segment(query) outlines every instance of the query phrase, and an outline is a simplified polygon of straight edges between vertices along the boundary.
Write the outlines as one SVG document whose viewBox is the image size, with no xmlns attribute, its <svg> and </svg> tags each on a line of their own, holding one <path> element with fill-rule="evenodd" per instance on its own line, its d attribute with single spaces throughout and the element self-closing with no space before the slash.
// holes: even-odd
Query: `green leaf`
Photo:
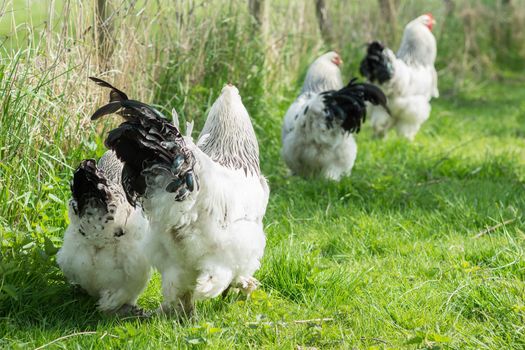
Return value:
<svg viewBox="0 0 525 350">
<path fill-rule="evenodd" d="M 417 335 L 417 336 L 410 338 L 405 344 L 409 345 L 410 344 L 420 344 L 424 341 L 424 337 Z"/>
<path fill-rule="evenodd" d="M 431 334 L 428 336 L 428 340 L 440 343 L 449 343 L 453 340 L 449 337 L 444 335 L 436 334 Z"/>
<path fill-rule="evenodd" d="M 207 328 L 209 329 L 207 330 L 209 334 L 213 334 L 221 332 L 222 330 L 221 328 L 213 327 L 209 327 L 211 328 Z"/>
<path fill-rule="evenodd" d="M 205 338 L 201 336 L 196 336 L 198 337 L 186 337 L 185 340 L 188 344 L 196 345 L 200 344 L 204 344 L 207 342 L 206 338 Z"/>
<path fill-rule="evenodd" d="M 250 296 L 251 299 L 255 301 L 263 301 L 268 299 L 268 297 L 266 293 L 262 290 L 258 289 L 258 290 L 253 291 Z"/>
<path fill-rule="evenodd" d="M 46 255 L 51 256 L 55 255 L 58 251 L 58 248 L 54 246 L 53 242 L 47 237 L 45 237 L 44 240 L 44 250 L 46 254 Z"/>
<path fill-rule="evenodd" d="M 18 300 L 17 290 L 16 287 L 10 284 L 4 284 L 1 290 L 13 299 Z"/>
<path fill-rule="evenodd" d="M 50 199 L 59 204 L 63 204 L 63 201 L 55 195 L 51 193 L 49 193 L 48 196 Z"/>
<path fill-rule="evenodd" d="M 132 325 L 128 323 L 125 327 L 126 327 L 126 330 L 129 336 L 132 337 L 136 336 L 137 332 L 137 329 Z"/>
</svg>

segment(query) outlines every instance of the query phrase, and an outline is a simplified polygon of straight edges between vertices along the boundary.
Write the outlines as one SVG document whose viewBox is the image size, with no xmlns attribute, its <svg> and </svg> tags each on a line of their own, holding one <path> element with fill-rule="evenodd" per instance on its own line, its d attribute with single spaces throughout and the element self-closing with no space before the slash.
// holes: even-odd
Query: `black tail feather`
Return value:
<svg viewBox="0 0 525 350">
<path fill-rule="evenodd" d="M 337 120 L 341 122 L 341 126 L 345 131 L 359 133 L 361 125 L 366 119 L 366 105 L 365 100 L 375 105 L 381 105 L 388 111 L 387 105 L 387 100 L 381 89 L 371 84 L 363 83 L 357 83 L 356 79 L 352 79 L 347 86 L 337 91 L 330 91 L 322 93 L 324 98 L 325 112 L 329 123 Z"/>
<path fill-rule="evenodd" d="M 377 82 L 381 84 L 391 79 L 393 75 L 393 69 L 392 65 L 384 53 L 385 46 L 381 43 L 376 40 L 368 45 L 366 57 L 362 61 L 360 65 L 360 73 L 370 81 L 373 82 Z"/>
<path fill-rule="evenodd" d="M 109 103 L 101 107 L 91 115 L 91 120 L 96 120 L 103 116 L 115 113 L 127 120 L 137 120 L 142 117 L 146 117 L 152 119 L 159 119 L 166 120 L 165 116 L 152 107 L 139 101 L 129 99 L 125 93 L 106 82 L 100 79 L 92 77 L 88 77 L 98 85 L 104 87 L 111 89 Z"/>
<path fill-rule="evenodd" d="M 94 77 L 90 77 L 88 78 L 97 84 L 97 85 L 111 89 L 110 96 L 110 102 L 120 101 L 127 100 L 129 99 L 127 95 L 107 82 L 101 79 Z"/>
<path fill-rule="evenodd" d="M 120 101 L 114 101 L 116 102 L 111 102 L 106 105 L 105 105 L 100 108 L 91 116 L 91 120 L 96 120 L 105 115 L 116 113 L 120 110 L 122 106 Z"/>
<path fill-rule="evenodd" d="M 389 112 L 387 105 L 387 98 L 381 89 L 377 86 L 372 84 L 366 83 L 357 83 L 357 78 L 353 78 L 347 85 L 344 89 L 348 89 L 351 91 L 360 93 L 362 92 L 364 100 L 369 102 L 375 105 L 380 105 L 384 108 Z"/>
<path fill-rule="evenodd" d="M 102 171 L 98 168 L 95 159 L 86 159 L 81 162 L 75 172 L 70 186 L 73 198 L 76 202 L 74 209 L 76 213 L 81 216 L 84 214 L 88 206 L 94 206 L 102 209 L 107 212 L 108 208 L 108 202 L 111 196 L 108 187 L 107 181 Z"/>
<path fill-rule="evenodd" d="M 166 174 L 170 174 L 173 179 L 166 190 L 170 192 L 177 192 L 176 200 L 182 200 L 193 188 L 187 189 L 186 183 L 193 184 L 193 167 L 195 160 L 193 154 L 189 151 L 179 130 L 172 124 L 159 112 L 152 107 L 142 102 L 127 99 L 126 95 L 108 83 L 95 81 L 100 85 L 112 89 L 110 96 L 110 102 L 96 111 L 92 116 L 92 120 L 97 119 L 107 114 L 114 113 L 121 115 L 126 121 L 109 133 L 105 141 L 106 147 L 115 151 L 116 155 L 124 164 L 122 175 L 122 184 L 129 202 L 134 205 L 137 197 L 144 195 L 148 186 L 146 176 L 154 172 Z M 185 161 L 180 162 L 181 155 Z M 183 166 L 172 166 L 176 163 Z M 119 99 L 113 99 L 118 95 Z"/>
</svg>

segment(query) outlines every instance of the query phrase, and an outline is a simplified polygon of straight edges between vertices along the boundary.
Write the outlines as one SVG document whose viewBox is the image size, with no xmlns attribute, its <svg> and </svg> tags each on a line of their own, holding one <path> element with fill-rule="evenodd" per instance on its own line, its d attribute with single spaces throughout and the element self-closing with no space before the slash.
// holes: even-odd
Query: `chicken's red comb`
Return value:
<svg viewBox="0 0 525 350">
<path fill-rule="evenodd" d="M 431 14 L 433 13 L 427 12 L 429 13 L 426 13 L 424 14 L 428 16 L 432 19 L 434 19 L 433 15 Z"/>
</svg>

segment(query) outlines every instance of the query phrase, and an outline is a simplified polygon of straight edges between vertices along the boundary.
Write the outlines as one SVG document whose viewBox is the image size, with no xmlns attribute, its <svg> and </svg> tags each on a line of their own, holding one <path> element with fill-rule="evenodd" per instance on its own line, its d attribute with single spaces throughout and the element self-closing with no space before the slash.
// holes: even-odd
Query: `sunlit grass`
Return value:
<svg viewBox="0 0 525 350">
<path fill-rule="evenodd" d="M 54 33 L 42 34 L 42 41 L 6 51 L 0 62 L 0 348 L 34 348 L 58 340 L 47 348 L 254 348 L 296 349 L 300 347 L 378 349 L 387 348 L 522 349 L 525 345 L 524 244 L 525 172 L 525 91 L 520 76 L 509 72 L 504 81 L 456 80 L 448 66 L 440 67 L 442 97 L 433 103 L 432 116 L 412 144 L 393 135 L 384 141 L 373 139 L 368 127 L 358 135 L 359 153 L 352 176 L 338 183 L 290 177 L 279 155 L 281 118 L 299 89 L 302 74 L 310 59 L 323 50 L 314 23 L 285 22 L 282 18 L 305 5 L 307 19 L 315 18 L 309 5 L 276 1 L 274 6 L 281 9 L 272 20 L 275 38 L 269 43 L 259 39 L 241 1 L 229 7 L 198 7 L 195 17 L 176 25 L 174 13 L 191 10 L 185 3 L 158 13 L 135 7 L 117 20 L 115 52 L 105 68 L 92 48 L 93 35 L 59 39 Z M 234 296 L 198 303 L 197 318 L 181 322 L 156 316 L 148 320 L 118 319 L 97 313 L 93 300 L 69 287 L 56 265 L 54 255 L 62 240 L 72 170 L 82 158 L 100 156 L 104 150 L 101 140 L 110 125 L 92 125 L 87 117 L 108 96 L 87 82 L 87 75 L 103 75 L 134 97 L 155 103 L 168 112 L 175 106 L 183 118 L 196 120 L 198 127 L 221 86 L 230 80 L 237 85 L 254 122 L 260 144 L 262 167 L 270 182 L 272 193 L 265 221 L 268 244 L 262 267 L 256 275 L 263 285 L 248 301 Z M 160 303 L 159 276 L 155 276 L 139 303 L 150 311 Z M 348 78 L 357 66 L 362 37 L 343 48 Z M 68 19 L 88 27 L 90 15 L 77 13 Z M 348 22 L 338 19 L 339 27 Z"/>
</svg>

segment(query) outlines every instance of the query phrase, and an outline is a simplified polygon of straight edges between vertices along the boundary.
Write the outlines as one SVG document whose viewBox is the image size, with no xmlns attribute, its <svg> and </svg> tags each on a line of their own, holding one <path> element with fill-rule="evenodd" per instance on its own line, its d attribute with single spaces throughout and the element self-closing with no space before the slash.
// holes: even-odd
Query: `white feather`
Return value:
<svg viewBox="0 0 525 350">
<path fill-rule="evenodd" d="M 198 141 L 197 146 L 200 147 L 205 144 L 207 140 L 210 136 L 210 134 L 201 134 Z"/>
<path fill-rule="evenodd" d="M 57 262 L 64 274 L 71 283 L 79 285 L 89 294 L 98 299 L 98 307 L 100 311 L 114 312 L 125 305 L 135 305 L 139 295 L 145 287 L 150 277 L 150 264 L 144 252 L 144 240 L 149 232 L 149 226 L 140 208 L 134 208 L 130 206 L 123 196 L 120 183 L 110 183 L 115 201 L 110 204 L 115 213 L 104 213 L 95 208 L 91 208 L 81 218 L 72 207 L 74 199 L 70 202 L 69 215 L 70 223 L 65 233 L 63 244 L 57 255 Z M 121 229 L 124 234 L 120 236 L 115 236 L 116 231 Z M 113 152 L 109 151 L 106 155 L 114 157 Z M 108 219 L 112 216 L 113 220 Z"/>
<path fill-rule="evenodd" d="M 290 107 L 285 116 L 282 135 L 282 156 L 285 162 L 294 174 L 307 177 L 318 176 L 338 181 L 342 176 L 350 175 L 356 158 L 357 150 L 357 145 L 352 134 L 346 132 L 340 127 L 328 127 L 325 121 L 325 117 L 323 112 L 324 106 L 319 94 L 311 94 L 307 93 L 301 95 Z M 307 113 L 303 112 L 308 107 Z"/>
<path fill-rule="evenodd" d="M 178 129 L 179 129 L 180 123 L 178 114 L 175 108 L 172 108 L 172 121 L 174 126 Z"/>
<path fill-rule="evenodd" d="M 282 133 L 282 157 L 287 165 L 294 174 L 304 176 L 319 176 L 330 179 L 338 180 L 343 176 L 350 174 L 356 158 L 357 150 L 357 145 L 352 134 L 346 132 L 340 127 L 328 127 L 325 120 L 324 105 L 319 93 L 328 90 L 337 90 L 343 87 L 340 70 L 337 65 L 332 62 L 335 53 L 328 53 L 318 58 L 309 68 L 303 88 L 303 92 L 289 108 L 284 118 Z"/>
<path fill-rule="evenodd" d="M 191 121 L 186 123 L 186 131 L 185 136 L 188 138 L 192 138 L 192 134 L 194 126 L 194 121 Z"/>
<path fill-rule="evenodd" d="M 165 311 L 191 312 L 193 300 L 215 297 L 232 285 L 244 286 L 248 292 L 252 285 L 253 275 L 259 267 L 265 246 L 265 236 L 262 222 L 269 196 L 269 189 L 265 178 L 258 173 L 253 174 L 241 168 L 237 169 L 225 166 L 201 150 L 203 144 L 215 141 L 214 130 L 224 130 L 210 126 L 212 131 L 200 136 L 198 148 L 189 138 L 185 139 L 196 160 L 194 171 L 198 182 L 198 189 L 194 190 L 184 201 L 174 201 L 174 195 L 164 190 L 163 179 L 158 179 L 160 185 L 149 189 L 143 203 L 154 234 L 150 236 L 147 245 L 153 264 L 162 273 L 162 284 L 164 300 L 161 307 Z M 249 117 L 234 87 L 225 87 L 221 96 L 207 118 L 220 123 L 232 122 L 236 124 L 247 121 L 250 127 Z M 249 130 L 234 136 L 240 139 L 250 136 Z M 212 115 L 219 110 L 226 115 Z"/>
<path fill-rule="evenodd" d="M 410 140 L 414 139 L 422 124 L 429 118 L 431 109 L 430 100 L 439 96 L 437 73 L 434 66 L 436 54 L 436 40 L 424 22 L 428 20 L 427 15 L 423 15 L 410 22 L 406 27 L 400 48 L 397 56 L 389 49 L 384 50 L 393 66 L 394 74 L 392 78 L 380 86 L 388 99 L 388 107 L 391 113 L 391 120 L 385 120 L 386 111 L 381 106 L 374 106 L 369 108 L 370 120 L 373 128 L 377 136 L 385 136 L 389 129 L 395 128 L 398 134 Z"/>
</svg>

